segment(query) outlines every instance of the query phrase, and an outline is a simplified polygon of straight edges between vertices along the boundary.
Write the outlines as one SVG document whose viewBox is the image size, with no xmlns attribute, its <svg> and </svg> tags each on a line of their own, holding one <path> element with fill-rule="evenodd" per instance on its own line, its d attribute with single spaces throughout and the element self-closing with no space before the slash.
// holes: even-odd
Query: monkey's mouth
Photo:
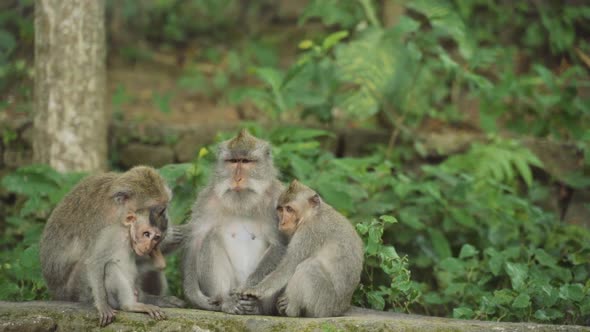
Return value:
<svg viewBox="0 0 590 332">
<path fill-rule="evenodd" d="M 250 191 L 250 189 L 245 187 L 239 186 L 234 186 L 236 187 L 232 187 L 227 191 L 230 193 L 234 193 L 238 194 Z"/>
</svg>

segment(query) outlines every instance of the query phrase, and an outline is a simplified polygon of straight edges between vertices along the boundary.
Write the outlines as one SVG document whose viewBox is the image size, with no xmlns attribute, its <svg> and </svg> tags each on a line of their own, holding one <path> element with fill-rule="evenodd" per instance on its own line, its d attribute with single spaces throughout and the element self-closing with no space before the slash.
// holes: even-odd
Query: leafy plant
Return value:
<svg viewBox="0 0 590 332">
<path fill-rule="evenodd" d="M 4 177 L 1 182 L 2 186 L 10 192 L 18 194 L 23 198 L 22 204 L 19 204 L 20 209 L 15 209 L 13 215 L 7 217 L 5 227 L 0 238 L 0 247 L 2 251 L 0 258 L 0 298 L 10 300 L 29 300 L 45 298 L 48 296 L 42 276 L 38 259 L 38 243 L 45 221 L 53 208 L 63 197 L 84 175 L 80 173 L 62 174 L 44 165 L 32 165 L 23 167 Z"/>
<path fill-rule="evenodd" d="M 369 222 L 357 223 L 356 228 L 365 241 L 365 267 L 364 278 L 355 297 L 355 302 L 367 306 L 380 310 L 391 309 L 398 311 L 409 311 L 412 304 L 417 301 L 421 293 L 420 286 L 411 280 L 411 273 L 408 268 L 408 256 L 400 257 L 393 246 L 383 244 L 383 236 L 385 225 L 390 225 L 398 222 L 393 216 L 382 216 Z M 389 283 L 381 279 L 384 273 Z"/>
</svg>

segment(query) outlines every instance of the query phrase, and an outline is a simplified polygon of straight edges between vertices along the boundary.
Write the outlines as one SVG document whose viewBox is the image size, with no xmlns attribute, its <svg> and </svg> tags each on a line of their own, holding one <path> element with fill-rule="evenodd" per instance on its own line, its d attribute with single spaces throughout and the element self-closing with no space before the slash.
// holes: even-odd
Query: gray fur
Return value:
<svg viewBox="0 0 590 332">
<path fill-rule="evenodd" d="M 281 294 L 276 304 L 280 314 L 294 317 L 302 316 L 309 317 L 325 317 L 342 315 L 350 306 L 352 295 L 359 282 L 363 264 L 363 247 L 362 242 L 356 231 L 349 221 L 325 202 L 321 201 L 317 207 L 307 207 L 313 211 L 298 211 L 302 213 L 310 212 L 299 225 L 288 245 L 286 254 L 276 269 L 265 277 L 259 284 L 241 291 L 241 297 L 244 303 L 252 302 L 252 298 L 261 300 Z M 301 184 L 296 187 L 292 186 L 285 194 L 300 200 L 308 200 L 317 193 Z"/>
<path fill-rule="evenodd" d="M 200 192 L 192 210 L 191 222 L 193 232 L 184 249 L 182 265 L 183 271 L 183 286 L 186 299 L 196 308 L 233 313 L 243 313 L 236 296 L 232 294 L 232 290 L 256 283 L 272 270 L 278 263 L 285 248 L 276 226 L 277 220 L 275 210 L 277 200 L 283 186 L 276 178 L 278 173 L 272 162 L 269 144 L 242 131 L 238 136 L 230 140 L 220 143 L 218 150 L 218 158 L 214 173 L 208 185 Z M 248 181 L 243 190 L 238 192 L 229 189 L 229 182 L 234 174 L 227 162 L 233 159 L 245 159 L 252 163 L 246 175 Z M 268 300 L 260 309 L 266 313 L 274 312 L 274 301 Z M 237 236 L 236 241 L 232 240 L 231 236 Z M 242 239 L 251 235 L 253 239 Z M 247 277 L 241 273 L 248 273 Z"/>
</svg>

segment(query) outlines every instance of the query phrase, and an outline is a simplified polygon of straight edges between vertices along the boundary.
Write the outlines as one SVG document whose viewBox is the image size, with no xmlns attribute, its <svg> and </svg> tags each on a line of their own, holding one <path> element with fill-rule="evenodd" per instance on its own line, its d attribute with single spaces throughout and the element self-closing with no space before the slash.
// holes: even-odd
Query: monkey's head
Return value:
<svg viewBox="0 0 590 332">
<path fill-rule="evenodd" d="M 168 225 L 168 219 L 166 213 L 166 205 L 157 205 L 147 209 L 141 209 L 134 212 L 129 212 L 124 221 L 124 225 L 129 227 L 129 232 L 131 245 L 135 253 L 139 256 L 143 256 L 148 254 L 152 254 L 164 237 L 165 237 Z"/>
<path fill-rule="evenodd" d="M 117 207 L 121 208 L 122 211 L 133 211 L 161 205 L 167 206 L 172 197 L 172 193 L 165 181 L 155 169 L 147 166 L 137 166 L 118 176 L 112 183 L 109 194 Z"/>
<path fill-rule="evenodd" d="M 289 186 L 280 196 L 278 200 L 277 212 L 279 217 L 279 231 L 290 237 L 294 234 L 298 227 L 307 220 L 308 217 L 314 214 L 321 204 L 321 199 L 315 191 L 295 180 L 293 180 Z"/>
<path fill-rule="evenodd" d="M 277 174 L 272 161 L 270 144 L 249 134 L 247 130 L 243 129 L 237 136 L 229 140 L 220 143 L 218 153 L 218 160 L 216 170 L 215 193 L 221 197 L 225 195 L 244 197 L 251 194 L 263 194 Z"/>
</svg>

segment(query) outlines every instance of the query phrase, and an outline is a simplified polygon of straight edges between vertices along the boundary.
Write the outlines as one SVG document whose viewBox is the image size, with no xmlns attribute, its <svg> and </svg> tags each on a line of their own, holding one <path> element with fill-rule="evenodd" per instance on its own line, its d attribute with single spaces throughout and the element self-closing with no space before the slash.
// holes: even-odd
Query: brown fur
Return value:
<svg viewBox="0 0 590 332">
<path fill-rule="evenodd" d="M 154 168 L 139 165 L 122 174 L 111 172 L 89 176 L 76 185 L 63 199 L 54 210 L 46 223 L 40 242 L 40 257 L 43 276 L 53 299 L 58 300 L 90 302 L 92 298 L 84 278 L 86 267 L 86 261 L 96 240 L 97 234 L 106 227 L 114 225 L 124 219 L 127 213 L 156 206 L 166 206 L 171 198 L 171 193 L 164 180 Z M 142 283 L 151 283 L 152 289 L 158 290 L 157 295 L 163 295 L 166 285 L 164 276 L 161 272 L 154 279 L 155 274 L 150 274 L 149 280 L 142 280 Z M 143 274 L 155 269 L 149 258 L 141 260 L 138 267 Z M 177 234 L 171 238 L 179 241 Z M 145 278 L 141 273 L 140 278 Z M 177 305 L 181 302 L 174 301 Z"/>
</svg>

